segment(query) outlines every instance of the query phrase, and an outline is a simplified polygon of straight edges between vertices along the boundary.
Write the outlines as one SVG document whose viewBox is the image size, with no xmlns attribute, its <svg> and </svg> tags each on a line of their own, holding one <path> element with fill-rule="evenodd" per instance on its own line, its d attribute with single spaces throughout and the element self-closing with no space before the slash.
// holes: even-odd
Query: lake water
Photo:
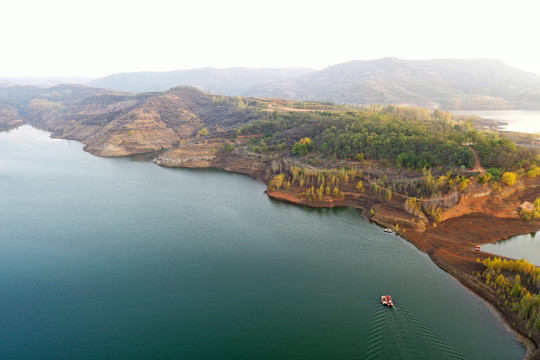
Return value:
<svg viewBox="0 0 540 360">
<path fill-rule="evenodd" d="M 485 119 L 505 122 L 507 125 L 502 126 L 502 130 L 529 133 L 540 133 L 540 111 L 536 110 L 511 110 L 485 111 L 466 110 L 462 111 L 452 111 L 453 113 L 465 115 L 477 115 Z"/>
<path fill-rule="evenodd" d="M 364 220 L 354 209 L 314 210 L 281 203 L 265 197 L 263 184 L 246 176 L 217 171 L 161 168 L 150 162 L 95 157 L 83 152 L 80 142 L 49 139 L 47 134 L 27 126 L 0 135 L 0 359 L 453 359 L 521 359 L 525 350 L 484 303 L 433 264 L 428 257 L 403 240 Z M 396 309 L 382 308 L 379 296 L 389 293 L 396 299 Z"/>
<path fill-rule="evenodd" d="M 538 266 L 540 266 L 540 234 L 536 233 L 521 235 L 504 240 L 491 244 L 487 244 L 482 246 L 483 251 L 516 259 L 525 259 L 529 262 L 533 263 Z"/>
</svg>

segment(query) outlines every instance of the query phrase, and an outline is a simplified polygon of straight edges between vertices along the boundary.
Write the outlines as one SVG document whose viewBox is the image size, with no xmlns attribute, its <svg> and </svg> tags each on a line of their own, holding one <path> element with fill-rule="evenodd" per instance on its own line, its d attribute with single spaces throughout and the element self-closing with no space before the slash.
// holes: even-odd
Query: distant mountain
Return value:
<svg viewBox="0 0 540 360">
<path fill-rule="evenodd" d="M 248 68 L 231 68 L 225 69 L 205 68 L 164 72 L 143 72 L 115 74 L 88 82 L 91 86 L 136 92 L 163 91 L 179 85 L 187 85 L 218 94 L 305 100 L 314 100 L 366 105 L 371 104 L 407 104 L 433 108 L 456 109 L 540 109 L 540 76 L 508 66 L 498 59 L 458 59 L 402 60 L 394 57 L 368 61 L 353 61 L 328 67 L 319 71 L 303 68 L 260 69 Z"/>
<path fill-rule="evenodd" d="M 41 77 L 0 77 L 0 86 L 27 85 L 46 87 L 50 87 L 55 86 L 61 84 L 86 84 L 95 78 L 87 77 L 65 77 L 61 76 Z"/>
<path fill-rule="evenodd" d="M 240 67 L 236 68 L 218 69 L 209 67 L 197 69 L 160 72 L 140 72 L 112 74 L 89 82 L 90 86 L 135 92 L 164 91 L 174 87 L 184 85 L 196 87 L 201 90 L 219 94 L 236 96 L 246 89 L 275 81 L 281 81 L 300 77 L 314 71 L 313 69 L 301 68 L 246 68 Z"/>
<path fill-rule="evenodd" d="M 371 61 L 353 61 L 328 67 L 320 71 L 310 73 L 293 80 L 279 81 L 253 87 L 243 92 L 244 96 L 272 97 L 301 100 L 317 100 L 356 104 L 409 104 L 433 108 L 458 109 L 515 109 L 540 108 L 540 76 L 510 67 L 499 60 L 489 59 L 471 59 L 467 60 L 447 59 L 421 60 L 403 60 L 396 58 L 384 58 Z"/>
</svg>

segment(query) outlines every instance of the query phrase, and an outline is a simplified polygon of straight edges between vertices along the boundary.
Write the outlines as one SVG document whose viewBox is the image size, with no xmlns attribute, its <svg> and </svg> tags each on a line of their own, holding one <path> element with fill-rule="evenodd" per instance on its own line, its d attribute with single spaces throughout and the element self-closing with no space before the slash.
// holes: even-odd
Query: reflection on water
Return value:
<svg viewBox="0 0 540 360">
<path fill-rule="evenodd" d="M 528 261 L 537 265 L 540 265 L 540 236 L 535 233 L 529 233 L 531 234 L 520 235 L 491 244 L 483 245 L 482 248 L 483 251 L 506 257 L 517 259 L 525 258 Z"/>
</svg>

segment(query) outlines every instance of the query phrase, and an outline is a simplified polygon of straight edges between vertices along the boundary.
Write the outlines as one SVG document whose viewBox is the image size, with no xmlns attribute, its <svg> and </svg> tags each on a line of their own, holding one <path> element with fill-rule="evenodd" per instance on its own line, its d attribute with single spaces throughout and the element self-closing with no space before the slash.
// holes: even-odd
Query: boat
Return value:
<svg viewBox="0 0 540 360">
<path fill-rule="evenodd" d="M 476 246 L 475 249 L 476 251 L 480 251 L 480 246 Z"/>
<path fill-rule="evenodd" d="M 385 227 L 384 232 L 389 233 L 393 233 L 394 231 L 390 228 L 386 228 Z"/>
<path fill-rule="evenodd" d="M 389 307 L 393 307 L 394 305 L 393 301 L 390 295 L 381 296 L 381 300 L 382 304 Z"/>
</svg>

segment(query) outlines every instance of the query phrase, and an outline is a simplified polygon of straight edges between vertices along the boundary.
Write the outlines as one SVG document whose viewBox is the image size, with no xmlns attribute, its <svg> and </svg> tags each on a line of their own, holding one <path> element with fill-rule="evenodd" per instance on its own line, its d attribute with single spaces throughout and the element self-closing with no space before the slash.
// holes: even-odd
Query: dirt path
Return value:
<svg viewBox="0 0 540 360">
<path fill-rule="evenodd" d="M 475 161 L 473 169 L 471 169 L 471 171 L 478 172 L 482 175 L 484 175 L 486 171 L 486 169 L 482 167 L 481 163 L 480 162 L 480 158 L 477 150 L 476 150 L 469 145 L 468 144 L 469 148 L 473 151 L 475 157 Z"/>
</svg>

